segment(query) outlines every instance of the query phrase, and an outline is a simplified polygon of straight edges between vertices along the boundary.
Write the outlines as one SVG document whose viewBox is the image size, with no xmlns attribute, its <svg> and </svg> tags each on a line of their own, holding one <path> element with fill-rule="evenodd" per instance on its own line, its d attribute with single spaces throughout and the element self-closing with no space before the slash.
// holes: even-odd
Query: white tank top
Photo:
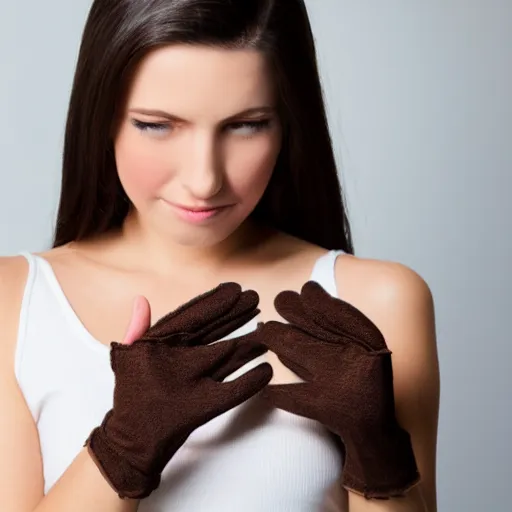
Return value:
<svg viewBox="0 0 512 512">
<path fill-rule="evenodd" d="M 170 461 L 163 473 L 160 487 L 149 497 L 141 501 L 139 512 L 296 512 L 339 511 L 341 456 L 327 430 L 320 423 L 277 409 L 271 409 L 256 396 L 197 429 Z M 45 494 L 54 485 L 80 451 L 91 430 L 101 422 L 106 412 L 112 407 L 114 380 L 109 358 L 109 347 L 95 339 L 81 322 L 68 301 L 49 263 L 41 257 L 23 252 L 29 263 L 29 272 L 22 303 L 15 361 L 16 378 L 37 426 L 42 454 Z M 334 268 L 336 256 L 343 251 L 330 251 L 316 261 L 311 276 L 333 296 L 337 296 Z M 234 378 L 261 362 L 258 357 L 227 378 Z M 231 335 L 247 333 L 256 327 L 257 317 Z"/>
</svg>

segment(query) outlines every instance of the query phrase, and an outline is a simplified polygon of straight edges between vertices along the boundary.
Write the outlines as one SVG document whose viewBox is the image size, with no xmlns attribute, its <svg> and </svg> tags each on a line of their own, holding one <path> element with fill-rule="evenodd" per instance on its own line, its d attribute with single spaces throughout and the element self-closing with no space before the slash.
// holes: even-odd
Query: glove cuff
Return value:
<svg viewBox="0 0 512 512">
<path fill-rule="evenodd" d="M 349 442 L 345 444 L 346 450 L 346 458 L 343 470 L 342 486 L 348 490 L 362 495 L 368 499 L 385 499 L 404 496 L 409 490 L 420 482 L 420 478 L 409 434 L 398 426 L 394 432 L 381 433 L 373 437 L 375 442 L 369 442 L 368 438 L 358 446 Z"/>
<path fill-rule="evenodd" d="M 105 479 L 116 492 L 121 499 L 142 499 L 148 497 L 160 484 L 161 475 L 157 474 L 147 475 L 134 467 L 110 444 L 101 427 L 97 427 L 91 433 L 84 445 L 87 449 L 92 459 Z"/>
</svg>

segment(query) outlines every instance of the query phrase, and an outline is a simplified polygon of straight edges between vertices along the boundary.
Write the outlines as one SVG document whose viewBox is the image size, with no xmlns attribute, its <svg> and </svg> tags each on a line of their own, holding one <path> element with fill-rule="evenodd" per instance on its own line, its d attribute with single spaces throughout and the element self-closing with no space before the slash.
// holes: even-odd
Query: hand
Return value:
<svg viewBox="0 0 512 512">
<path fill-rule="evenodd" d="M 269 385 L 261 395 L 277 407 L 320 422 L 340 438 L 345 447 L 345 461 L 343 471 L 343 484 L 345 488 L 370 498 L 386 498 L 402 495 L 420 480 L 409 434 L 399 426 L 395 416 L 391 354 L 379 329 L 361 312 L 346 302 L 332 297 L 315 282 L 310 281 L 303 286 L 300 294 L 289 291 L 280 293 L 275 300 L 276 311 L 290 323 L 268 322 L 262 327 L 266 345 L 277 354 L 281 361 L 306 382 L 301 383 Z"/>
<path fill-rule="evenodd" d="M 111 365 L 115 375 L 114 404 L 99 427 L 95 428 L 86 442 L 89 452 L 106 479 L 122 498 L 144 498 L 159 486 L 161 471 L 194 430 L 217 416 L 242 403 L 263 389 L 272 377 L 272 367 L 264 362 L 231 382 L 222 382 L 226 377 L 251 360 L 266 352 L 267 348 L 259 341 L 260 328 L 245 336 L 210 344 L 229 334 L 258 314 L 258 295 L 252 291 L 242 292 L 240 286 L 234 283 L 226 283 L 194 299 L 164 317 L 148 330 L 149 318 L 149 306 L 144 298 L 138 300 L 135 314 L 123 343 L 111 343 Z"/>
</svg>

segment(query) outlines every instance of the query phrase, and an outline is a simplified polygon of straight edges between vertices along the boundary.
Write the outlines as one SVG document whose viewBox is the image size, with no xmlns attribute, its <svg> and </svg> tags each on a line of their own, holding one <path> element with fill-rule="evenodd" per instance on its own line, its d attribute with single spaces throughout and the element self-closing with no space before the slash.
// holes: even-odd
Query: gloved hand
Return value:
<svg viewBox="0 0 512 512">
<path fill-rule="evenodd" d="M 232 332 L 258 314 L 258 295 L 253 291 L 242 292 L 240 286 L 234 283 L 225 283 L 189 302 L 162 318 L 139 339 L 128 345 L 112 342 L 111 347 L 111 364 L 115 377 L 113 408 L 107 413 L 100 426 L 93 430 L 85 444 L 90 454 L 104 476 L 121 498 L 143 499 L 159 486 L 161 473 L 169 461 L 194 430 L 217 416 L 242 403 L 263 389 L 272 377 L 272 367 L 264 362 L 231 382 L 221 382 L 230 374 L 251 360 L 266 352 L 267 348 L 260 342 L 260 328 L 245 336 L 213 343 Z"/>
<path fill-rule="evenodd" d="M 303 286 L 300 294 L 289 291 L 282 292 L 275 299 L 275 308 L 289 324 L 273 321 L 263 325 L 263 335 L 267 346 L 278 355 L 281 361 L 306 382 L 268 386 L 261 395 L 279 408 L 320 422 L 339 437 L 345 448 L 345 459 L 343 471 L 343 487 L 369 498 L 386 498 L 402 495 L 420 480 L 409 434 L 399 425 L 395 416 L 391 354 L 379 329 L 360 311 L 346 302 L 332 297 L 317 283 L 310 281 Z"/>
</svg>

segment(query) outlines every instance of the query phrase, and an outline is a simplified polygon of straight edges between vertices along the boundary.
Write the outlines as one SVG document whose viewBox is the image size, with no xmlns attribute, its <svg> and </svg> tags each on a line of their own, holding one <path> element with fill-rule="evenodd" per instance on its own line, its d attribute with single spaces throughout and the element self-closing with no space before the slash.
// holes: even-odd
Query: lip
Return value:
<svg viewBox="0 0 512 512">
<path fill-rule="evenodd" d="M 212 206 L 196 207 L 192 207 L 176 204 L 171 204 L 174 206 L 183 210 L 194 212 L 202 212 L 215 210 L 223 208 L 227 206 L 228 205 L 218 206 Z"/>
<path fill-rule="evenodd" d="M 195 223 L 200 223 L 215 217 L 233 205 L 211 206 L 186 206 L 173 203 L 164 200 L 165 203 L 171 207 L 180 218 L 188 222 Z"/>
</svg>

